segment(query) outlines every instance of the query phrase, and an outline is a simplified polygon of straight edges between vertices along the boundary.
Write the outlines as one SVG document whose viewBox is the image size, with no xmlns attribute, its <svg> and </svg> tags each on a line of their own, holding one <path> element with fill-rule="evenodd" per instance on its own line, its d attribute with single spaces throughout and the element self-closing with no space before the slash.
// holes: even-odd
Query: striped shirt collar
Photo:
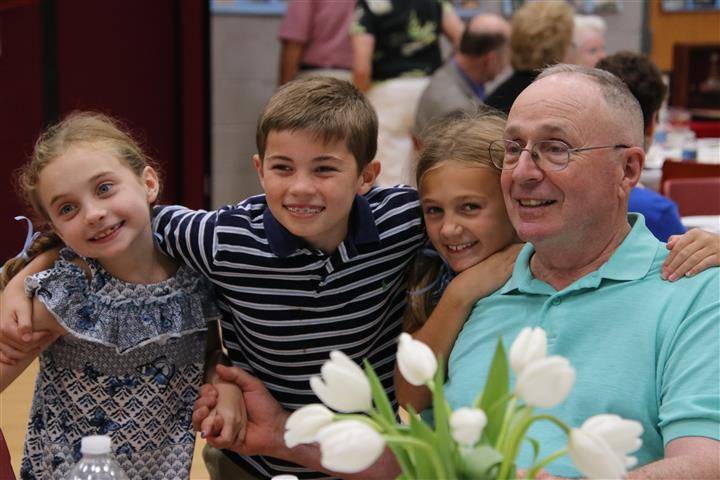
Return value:
<svg viewBox="0 0 720 480">
<path fill-rule="evenodd" d="M 354 200 L 349 219 L 349 226 L 348 233 L 344 241 L 348 255 L 351 258 L 357 255 L 357 245 L 379 243 L 380 238 L 370 206 L 365 196 L 356 195 Z M 286 229 L 272 214 L 268 207 L 263 213 L 263 223 L 270 248 L 279 258 L 285 258 L 299 250 L 307 247 L 307 243 L 300 237 L 296 236 Z"/>
</svg>

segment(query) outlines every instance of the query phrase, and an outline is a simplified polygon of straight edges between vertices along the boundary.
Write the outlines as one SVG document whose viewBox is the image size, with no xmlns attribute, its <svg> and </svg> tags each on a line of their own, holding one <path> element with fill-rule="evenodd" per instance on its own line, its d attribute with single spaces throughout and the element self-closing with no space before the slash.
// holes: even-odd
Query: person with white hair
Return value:
<svg viewBox="0 0 720 480">
<path fill-rule="evenodd" d="M 607 29 L 607 25 L 605 21 L 602 17 L 595 15 L 575 15 L 574 20 L 573 41 L 565 62 L 589 67 L 593 67 L 602 59 L 606 56 L 605 47 L 605 36 Z"/>
</svg>

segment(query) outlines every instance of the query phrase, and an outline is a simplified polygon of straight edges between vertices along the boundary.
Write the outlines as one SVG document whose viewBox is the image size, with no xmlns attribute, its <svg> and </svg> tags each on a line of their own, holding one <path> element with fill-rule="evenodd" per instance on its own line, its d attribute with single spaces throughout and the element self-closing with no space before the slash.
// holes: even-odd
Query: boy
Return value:
<svg viewBox="0 0 720 480">
<path fill-rule="evenodd" d="M 224 343 L 232 363 L 258 377 L 284 409 L 292 410 L 317 401 L 309 386 L 308 377 L 316 375 L 331 350 L 340 349 L 359 363 L 366 357 L 375 368 L 391 398 L 395 349 L 405 303 L 405 269 L 425 239 L 416 190 L 408 188 L 372 189 L 380 164 L 371 161 L 376 151 L 377 117 L 365 97 L 349 83 L 330 78 L 315 78 L 288 83 L 271 98 L 258 123 L 256 139 L 258 151 L 253 160 L 265 193 L 213 212 L 193 211 L 177 206 L 158 208 L 154 224 L 166 253 L 193 266 L 213 282 L 222 306 L 232 318 L 222 324 Z M 229 451 L 228 456 L 253 476 L 270 476 L 286 472 L 298 475 L 298 467 L 267 457 L 243 457 Z"/>
</svg>

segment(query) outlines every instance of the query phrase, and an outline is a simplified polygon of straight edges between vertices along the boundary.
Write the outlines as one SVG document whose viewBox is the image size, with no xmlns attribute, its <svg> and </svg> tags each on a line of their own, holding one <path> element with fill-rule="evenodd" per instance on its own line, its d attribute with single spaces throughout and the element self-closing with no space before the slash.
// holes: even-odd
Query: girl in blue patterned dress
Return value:
<svg viewBox="0 0 720 480">
<path fill-rule="evenodd" d="M 81 436 L 103 434 L 111 436 L 115 455 L 130 479 L 189 478 L 195 436 L 191 423 L 192 407 L 203 379 L 208 323 L 219 317 L 209 286 L 188 268 L 177 265 L 156 247 L 150 226 L 150 209 L 160 190 L 159 178 L 136 143 L 112 119 L 93 113 L 75 113 L 45 132 L 36 143 L 33 157 L 19 174 L 19 184 L 31 206 L 50 225 L 52 233 L 44 239 L 56 237 L 65 245 L 53 267 L 25 279 L 27 293 L 34 296 L 34 328 L 53 331 L 55 339 L 40 355 L 40 367 L 33 399 L 20 476 L 25 479 L 62 479 L 78 459 Z M 26 359 L 13 366 L 0 365 L 0 392 L 33 360 Z M 18 266 L 6 264 L 5 276 Z"/>
</svg>

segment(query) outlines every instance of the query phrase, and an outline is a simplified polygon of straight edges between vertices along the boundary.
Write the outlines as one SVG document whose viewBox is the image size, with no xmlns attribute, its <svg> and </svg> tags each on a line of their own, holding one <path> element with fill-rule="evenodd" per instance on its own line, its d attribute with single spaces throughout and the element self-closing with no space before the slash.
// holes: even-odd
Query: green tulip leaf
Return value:
<svg viewBox="0 0 720 480">
<path fill-rule="evenodd" d="M 390 424 L 395 424 L 396 420 L 396 416 L 391 404 L 383 387 L 379 379 L 367 359 L 363 360 L 365 372 L 370 384 L 371 388 L 372 397 L 376 407 L 382 417 Z"/>
<path fill-rule="evenodd" d="M 466 450 L 461 453 L 462 463 L 462 476 L 466 478 L 484 480 L 495 480 L 494 474 L 503 459 L 502 454 L 488 445 L 479 445 L 471 450 Z"/>
<path fill-rule="evenodd" d="M 507 359 L 502 342 L 501 336 L 498 340 L 495 352 L 489 369 L 486 383 L 482 392 L 476 400 L 475 407 L 484 410 L 487 416 L 488 422 L 484 431 L 485 436 L 490 444 L 495 444 L 502 427 L 505 412 L 508 404 L 509 378 L 509 368 Z"/>
<path fill-rule="evenodd" d="M 448 470 L 448 475 L 453 478 L 455 477 L 453 458 L 452 451 L 457 446 L 451 436 L 449 422 L 450 408 L 445 399 L 444 392 L 444 379 L 445 365 L 441 355 L 438 359 L 438 365 L 434 380 L 435 388 L 433 392 L 433 411 L 435 426 L 435 445 L 443 463 Z"/>
<path fill-rule="evenodd" d="M 416 475 L 419 479 L 436 477 L 437 473 L 431 461 L 426 452 L 417 449 L 413 449 L 410 453 L 411 460 L 415 468 Z M 435 437 L 433 431 L 423 422 L 416 415 L 410 406 L 411 411 L 408 412 L 410 416 L 410 435 L 430 445 L 435 445 Z"/>
</svg>

